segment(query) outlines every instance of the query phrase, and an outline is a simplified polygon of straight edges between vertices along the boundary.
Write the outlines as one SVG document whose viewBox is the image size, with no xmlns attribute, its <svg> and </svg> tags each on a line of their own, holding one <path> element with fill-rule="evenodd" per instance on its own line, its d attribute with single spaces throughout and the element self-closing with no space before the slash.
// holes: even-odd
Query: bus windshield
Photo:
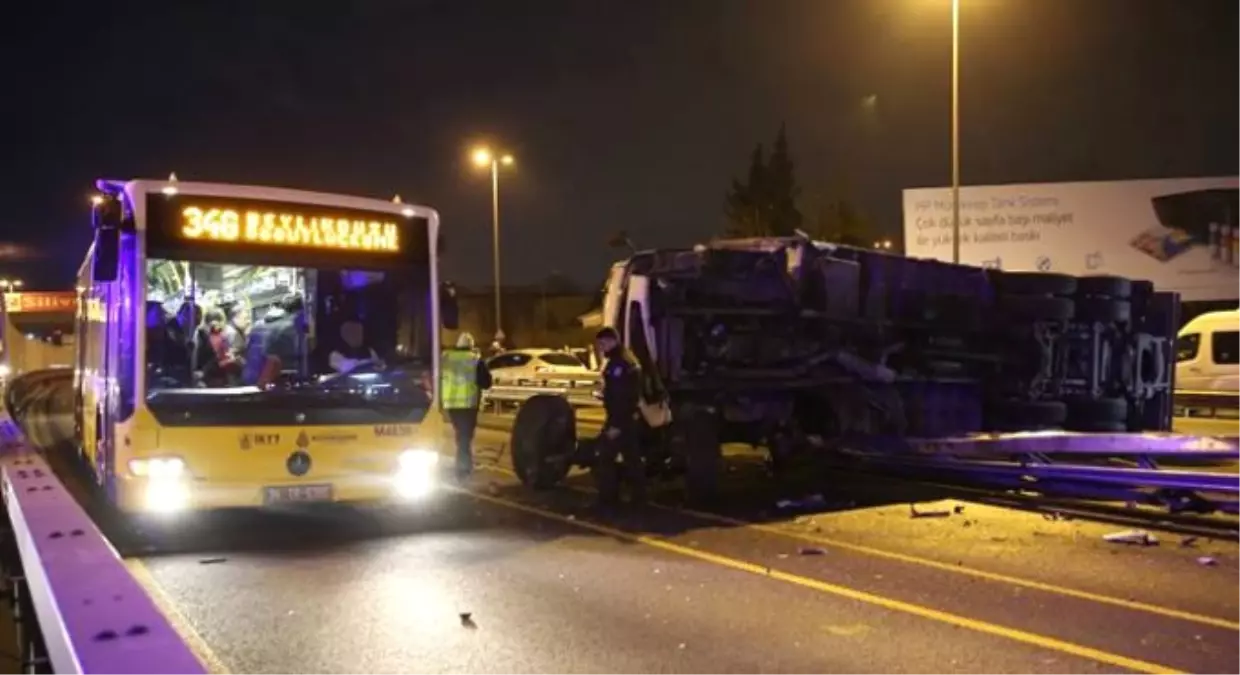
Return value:
<svg viewBox="0 0 1240 675">
<path fill-rule="evenodd" d="M 429 267 L 420 264 L 381 271 L 192 261 L 152 257 L 146 261 L 146 396 L 148 408 L 165 424 L 224 425 L 301 424 L 373 424 L 420 421 L 430 407 L 433 343 Z"/>
</svg>

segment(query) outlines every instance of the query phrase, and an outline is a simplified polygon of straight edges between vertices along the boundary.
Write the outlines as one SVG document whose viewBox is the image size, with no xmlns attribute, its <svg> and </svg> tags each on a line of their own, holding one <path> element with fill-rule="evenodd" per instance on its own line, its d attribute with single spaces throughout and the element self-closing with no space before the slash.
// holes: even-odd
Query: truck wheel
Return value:
<svg viewBox="0 0 1240 675">
<path fill-rule="evenodd" d="M 1121 398 L 1103 398 L 1097 399 L 1078 398 L 1067 401 L 1068 411 L 1068 428 L 1075 431 L 1096 432 L 1119 432 L 1126 431 L 1129 408 L 1127 399 Z"/>
<path fill-rule="evenodd" d="M 684 429 L 682 450 L 684 454 L 685 466 L 685 483 L 686 495 L 690 503 L 698 505 L 708 505 L 717 494 L 722 465 L 722 451 L 718 437 L 717 421 L 711 412 L 701 409 L 690 409 L 682 412 Z"/>
<path fill-rule="evenodd" d="M 1005 400 L 995 405 L 992 411 L 994 421 L 990 426 L 997 431 L 1030 431 L 1051 428 L 1061 428 L 1067 417 L 1067 407 L 1062 401 L 1031 401 Z"/>
<path fill-rule="evenodd" d="M 570 467 L 576 448 L 575 416 L 572 408 L 563 397 L 541 394 L 529 398 L 518 410 L 511 435 L 512 460 L 514 471 L 525 486 L 541 490 L 550 489 L 564 479 Z"/>
<path fill-rule="evenodd" d="M 1126 278 L 1114 276 L 1099 275 L 1080 277 L 1077 281 L 1076 295 L 1083 297 L 1088 296 L 1094 296 L 1118 299 L 1126 299 L 1132 296 L 1133 290 L 1133 282 Z"/>
<path fill-rule="evenodd" d="M 1029 295 L 1011 295 L 999 297 L 999 302 L 1003 312 L 1009 319 L 1019 322 L 1048 321 L 1070 321 L 1076 314 L 1076 305 L 1072 300 L 1067 298 Z"/>
<path fill-rule="evenodd" d="M 1077 290 L 1077 278 L 1065 275 L 1049 273 L 1029 272 L 1004 272 L 998 276 L 998 287 L 1000 292 L 1005 295 L 1017 295 L 1042 296 L 1046 295 L 1069 296 L 1074 294 Z"/>
<path fill-rule="evenodd" d="M 1076 300 L 1076 319 L 1083 322 L 1108 324 L 1113 323 L 1127 323 L 1131 321 L 1132 313 L 1131 303 L 1126 300 L 1117 300 L 1095 297 L 1087 297 Z"/>
</svg>

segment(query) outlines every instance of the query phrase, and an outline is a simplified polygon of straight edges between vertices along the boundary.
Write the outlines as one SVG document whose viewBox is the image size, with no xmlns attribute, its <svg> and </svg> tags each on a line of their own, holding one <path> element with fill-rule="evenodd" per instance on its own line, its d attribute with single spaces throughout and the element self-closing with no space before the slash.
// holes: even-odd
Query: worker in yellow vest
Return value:
<svg viewBox="0 0 1240 675">
<path fill-rule="evenodd" d="M 491 373 L 475 348 L 475 341 L 471 334 L 464 332 L 458 338 L 455 347 L 445 350 L 441 362 L 441 383 L 440 388 L 441 406 L 453 426 L 457 448 L 456 457 L 456 472 L 459 479 L 464 480 L 472 473 L 473 465 L 472 442 L 475 433 L 482 391 L 492 387 Z"/>
</svg>

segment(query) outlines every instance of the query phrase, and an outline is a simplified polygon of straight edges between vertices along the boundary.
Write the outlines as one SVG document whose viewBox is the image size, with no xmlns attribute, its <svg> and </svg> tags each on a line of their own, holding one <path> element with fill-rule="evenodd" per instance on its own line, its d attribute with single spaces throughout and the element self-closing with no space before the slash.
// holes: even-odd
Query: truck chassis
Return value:
<svg viewBox="0 0 1240 675">
<path fill-rule="evenodd" d="M 765 446 L 774 471 L 793 470 L 809 460 L 852 453 L 890 457 L 924 455 L 961 442 L 1007 460 L 1024 454 L 1018 439 L 1032 431 L 1068 452 L 1140 453 L 1151 446 L 1142 432 L 1169 432 L 1172 418 L 1175 334 L 1179 324 L 1179 296 L 1155 291 L 1151 283 L 1110 276 L 1077 277 L 1053 273 L 1009 272 L 902 257 L 875 251 L 815 242 L 799 238 L 718 241 L 700 247 L 642 252 L 614 267 L 606 288 L 605 323 L 618 329 L 645 372 L 657 374 L 672 412 L 670 427 L 646 430 L 644 444 L 650 473 L 684 474 L 688 497 L 699 502 L 715 497 L 724 442 Z M 549 488 L 560 482 L 572 465 L 593 465 L 592 443 L 578 440 L 574 412 L 565 399 L 541 394 L 528 400 L 519 411 L 512 430 L 513 468 L 528 487 Z M 1169 443 L 1191 450 L 1196 439 L 1171 437 Z"/>
</svg>

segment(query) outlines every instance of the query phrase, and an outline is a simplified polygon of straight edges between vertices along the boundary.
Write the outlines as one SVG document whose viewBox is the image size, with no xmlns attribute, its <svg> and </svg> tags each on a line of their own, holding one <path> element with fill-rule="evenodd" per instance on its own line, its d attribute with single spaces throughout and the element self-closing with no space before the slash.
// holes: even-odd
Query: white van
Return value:
<svg viewBox="0 0 1240 675">
<path fill-rule="evenodd" d="M 1203 314 L 1191 320 L 1179 332 L 1177 342 L 1175 384 L 1177 391 L 1209 391 L 1240 392 L 1240 310 L 1229 310 Z"/>
</svg>

